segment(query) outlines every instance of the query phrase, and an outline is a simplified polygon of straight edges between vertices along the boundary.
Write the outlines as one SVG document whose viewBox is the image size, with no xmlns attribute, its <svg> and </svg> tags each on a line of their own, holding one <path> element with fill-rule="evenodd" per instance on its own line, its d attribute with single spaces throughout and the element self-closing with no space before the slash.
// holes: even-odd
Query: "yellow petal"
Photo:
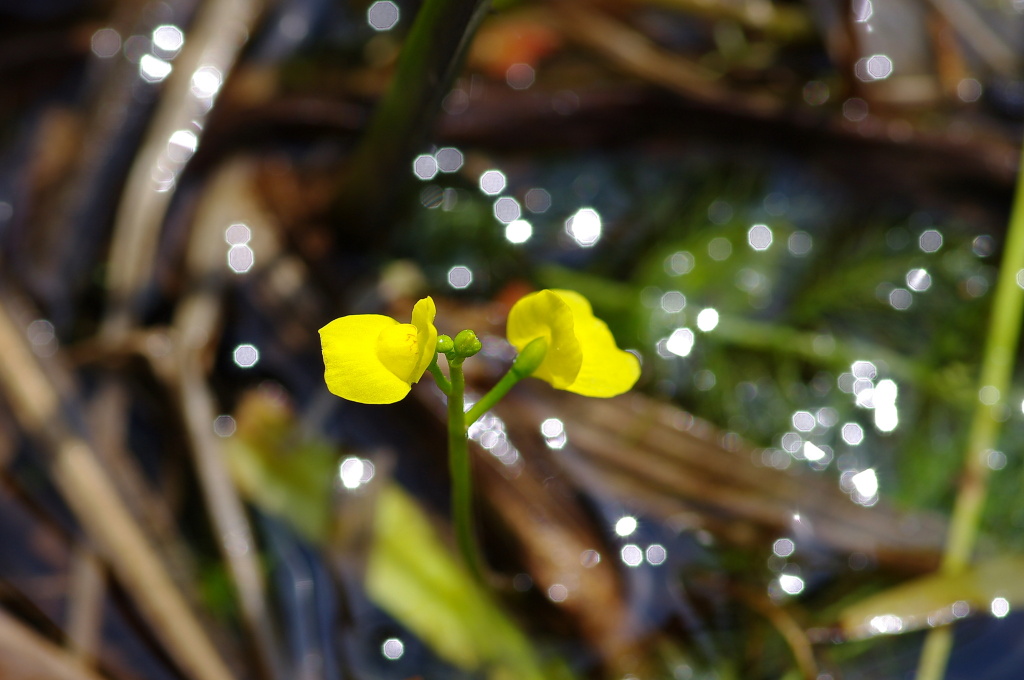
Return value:
<svg viewBox="0 0 1024 680">
<path fill-rule="evenodd" d="M 352 315 L 336 319 L 320 329 L 320 333 L 325 367 L 325 380 L 330 391 L 337 396 L 353 401 L 370 404 L 385 404 L 400 401 L 410 390 L 409 383 L 399 378 L 380 361 L 377 352 L 378 339 L 384 329 L 399 324 L 395 319 L 380 315 Z"/>
<path fill-rule="evenodd" d="M 421 377 L 435 357 L 438 333 L 433 323 L 436 313 L 436 308 L 432 298 L 428 296 L 418 301 L 414 306 L 412 313 L 412 324 L 417 330 L 417 339 L 419 356 L 411 378 L 411 382 L 417 382 Z"/>
<path fill-rule="evenodd" d="M 376 343 L 376 355 L 380 362 L 401 380 L 410 384 L 419 359 L 419 351 L 417 339 L 417 328 L 411 324 L 395 324 L 383 328 L 378 336 Z"/>
<path fill-rule="evenodd" d="M 583 360 L 580 345 L 575 336 L 572 309 L 557 295 L 547 289 L 527 295 L 516 302 L 510 310 L 507 322 L 507 336 L 510 343 L 521 352 L 531 340 L 542 337 L 547 341 L 548 349 L 544 360 L 533 375 L 548 382 L 557 388 L 564 389 L 576 380 Z"/>
<path fill-rule="evenodd" d="M 613 336 L 605 323 L 594 316 L 589 301 L 577 292 L 568 290 L 553 290 L 555 294 L 568 306 L 573 315 L 575 335 L 580 345 L 582 357 L 580 369 L 574 381 L 562 389 L 586 396 L 595 397 L 611 397 L 624 393 L 633 387 L 640 375 L 640 365 L 637 357 L 618 348 Z"/>
</svg>

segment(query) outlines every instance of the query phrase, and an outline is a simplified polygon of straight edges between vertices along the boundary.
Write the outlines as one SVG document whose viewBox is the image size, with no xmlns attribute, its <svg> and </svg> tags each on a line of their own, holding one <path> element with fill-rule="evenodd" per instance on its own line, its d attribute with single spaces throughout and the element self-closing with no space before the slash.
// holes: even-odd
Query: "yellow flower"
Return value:
<svg viewBox="0 0 1024 680">
<path fill-rule="evenodd" d="M 436 311 L 433 299 L 427 297 L 418 301 L 413 308 L 411 323 L 403 324 L 392 318 L 376 314 L 346 316 L 336 319 L 319 330 L 325 366 L 325 380 L 330 391 L 339 397 L 367 404 L 384 404 L 397 402 L 407 395 L 413 383 L 417 382 L 434 359 L 436 353 L 437 331 L 433 323 Z"/>
<path fill-rule="evenodd" d="M 543 338 L 547 346 L 547 351 L 542 362 L 533 374 L 556 388 L 591 397 L 611 397 L 629 391 L 639 378 L 640 366 L 637 357 L 616 347 L 614 338 L 605 323 L 594 316 L 589 302 L 581 294 L 567 290 L 543 290 L 528 295 L 516 302 L 510 311 L 507 323 L 507 335 L 509 342 L 521 352 L 534 339 Z"/>
</svg>

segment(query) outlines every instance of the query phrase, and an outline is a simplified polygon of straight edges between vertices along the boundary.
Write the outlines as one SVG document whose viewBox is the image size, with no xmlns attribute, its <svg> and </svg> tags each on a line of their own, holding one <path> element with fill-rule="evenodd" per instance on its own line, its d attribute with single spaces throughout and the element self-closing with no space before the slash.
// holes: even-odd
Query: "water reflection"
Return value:
<svg viewBox="0 0 1024 680">
<path fill-rule="evenodd" d="M 719 322 L 719 314 L 715 308 L 705 308 L 697 315 L 696 324 L 698 329 L 704 332 L 709 332 L 715 329 Z"/>
<path fill-rule="evenodd" d="M 413 171 L 416 177 L 423 181 L 427 181 L 434 178 L 438 172 L 438 165 L 434 156 L 429 154 L 421 154 L 414 159 L 413 164 Z"/>
<path fill-rule="evenodd" d="M 628 536 L 634 533 L 638 527 L 638 523 L 635 517 L 629 516 L 624 516 L 617 520 L 614 529 L 616 534 L 622 537 Z"/>
<path fill-rule="evenodd" d="M 647 562 L 653 566 L 657 566 L 663 564 L 667 558 L 667 551 L 664 546 L 657 544 L 652 544 L 646 550 L 645 555 Z"/>
<path fill-rule="evenodd" d="M 216 96 L 222 86 L 224 77 L 220 70 L 212 66 L 206 65 L 196 69 L 192 76 L 190 83 L 190 91 L 197 98 L 201 100 L 209 100 Z"/>
<path fill-rule="evenodd" d="M 748 231 L 747 239 L 750 247 L 756 251 L 765 251 L 770 247 L 773 241 L 773 234 L 771 229 L 765 224 L 754 224 Z"/>
<path fill-rule="evenodd" d="M 804 580 L 799 576 L 792 574 L 783 574 L 779 576 L 778 583 L 780 589 L 785 593 L 789 595 L 796 595 L 802 592 L 805 586 Z"/>
<path fill-rule="evenodd" d="M 661 296 L 660 305 L 665 312 L 672 313 L 676 313 L 682 311 L 686 305 L 686 297 L 679 291 L 668 291 Z"/>
<path fill-rule="evenodd" d="M 844 442 L 852 446 L 857 446 L 864 440 L 864 432 L 862 427 L 858 423 L 850 422 L 843 425 L 841 429 L 841 436 Z"/>
<path fill-rule="evenodd" d="M 367 22 L 375 31 L 386 31 L 391 29 L 398 23 L 400 16 L 400 11 L 397 5 L 389 0 L 380 0 L 371 4 L 367 11 Z"/>
<path fill-rule="evenodd" d="M 876 472 L 873 468 L 868 468 L 849 477 L 849 481 L 853 489 L 853 497 L 854 501 L 861 505 L 868 506 L 874 505 L 878 499 L 878 495 L 879 485 Z"/>
<path fill-rule="evenodd" d="M 691 253 L 684 251 L 679 251 L 667 257 L 664 264 L 665 272 L 671 276 L 678 276 L 689 273 L 694 268 L 694 258 Z"/>
<path fill-rule="evenodd" d="M 634 544 L 628 544 L 623 546 L 620 552 L 620 556 L 623 563 L 630 567 L 637 567 L 643 562 L 644 556 L 643 552 L 640 547 Z"/>
<path fill-rule="evenodd" d="M 236 365 L 242 368 L 251 368 L 259 361 L 259 351 L 253 344 L 241 344 L 236 347 L 233 353 L 233 358 Z"/>
<path fill-rule="evenodd" d="M 520 462 L 519 452 L 509 441 L 504 423 L 499 417 L 492 413 L 486 413 L 468 429 L 468 435 L 470 439 L 479 443 L 481 447 L 485 449 L 507 467 L 511 467 Z"/>
<path fill-rule="evenodd" d="M 780 557 L 788 557 L 795 552 L 795 544 L 790 538 L 780 538 L 773 543 L 773 553 Z"/>
<path fill-rule="evenodd" d="M 602 223 L 600 215 L 593 208 L 581 208 L 565 222 L 565 230 L 581 247 L 591 247 L 601 238 L 602 230 Z"/>
<path fill-rule="evenodd" d="M 517 219 L 509 223 L 506 227 L 505 232 L 505 236 L 508 241 L 515 244 L 519 244 L 524 243 L 532 237 L 533 231 L 532 225 L 526 220 Z"/>
<path fill-rule="evenodd" d="M 44 358 L 51 357 L 56 353 L 58 346 L 55 330 L 53 323 L 46 319 L 37 319 L 29 323 L 26 329 L 26 336 L 32 348 L 33 353 L 37 356 Z"/>
<path fill-rule="evenodd" d="M 348 457 L 340 462 L 338 472 L 338 477 L 343 487 L 349 490 L 355 490 L 371 481 L 375 473 L 375 467 L 370 460 L 354 457 Z"/>
<path fill-rule="evenodd" d="M 120 34 L 114 28 L 103 28 L 96 31 L 91 38 L 91 51 L 98 57 L 102 59 L 107 59 L 115 56 L 120 52 L 122 42 Z"/>
<path fill-rule="evenodd" d="M 382 643 L 381 650 L 384 657 L 390 660 L 396 660 L 402 657 L 404 653 L 404 644 L 399 638 L 389 638 Z"/>
<path fill-rule="evenodd" d="M 512 88 L 518 90 L 524 90 L 533 85 L 536 75 L 534 70 L 529 64 L 523 63 L 511 64 L 506 73 L 506 82 Z"/>
<path fill-rule="evenodd" d="M 677 328 L 670 336 L 659 343 L 658 350 L 659 355 L 666 357 L 673 355 L 681 357 L 685 357 L 689 355 L 694 345 L 694 334 L 689 328 Z"/>
<path fill-rule="evenodd" d="M 505 175 L 501 172 L 495 169 L 491 169 L 482 173 L 479 179 L 479 186 L 482 192 L 488 195 L 496 195 L 500 193 L 505 189 L 507 182 Z"/>
<path fill-rule="evenodd" d="M 232 436 L 235 432 L 237 428 L 235 419 L 229 415 L 223 414 L 217 416 L 214 420 L 212 425 L 214 433 L 218 436 L 224 438 Z"/>
<path fill-rule="evenodd" d="M 525 204 L 528 210 L 534 213 L 545 213 L 551 206 L 552 202 L 551 195 L 547 191 L 542 188 L 532 188 L 526 192 L 525 199 Z"/>
<path fill-rule="evenodd" d="M 181 49 L 184 44 L 184 34 L 178 26 L 170 25 L 162 25 L 155 28 L 152 35 L 152 41 L 154 49 L 160 52 L 162 57 L 169 59 L 173 59 Z"/>
<path fill-rule="evenodd" d="M 438 169 L 444 173 L 452 173 L 458 171 L 462 166 L 464 162 L 464 157 L 462 153 L 459 149 L 452 147 L 444 147 L 435 152 L 435 157 Z"/>
<path fill-rule="evenodd" d="M 548 598 L 553 602 L 559 603 L 565 601 L 569 594 L 568 588 L 564 584 L 555 583 L 548 588 L 547 593 Z"/>
<path fill-rule="evenodd" d="M 518 202 L 513 198 L 505 196 L 496 200 L 493 207 L 493 211 L 496 218 L 503 223 L 508 224 L 519 219 L 522 211 Z"/>
<path fill-rule="evenodd" d="M 787 241 L 787 246 L 790 253 L 796 257 L 803 257 L 809 254 L 813 246 L 813 239 L 809 233 L 802 231 L 796 231 L 791 234 Z"/>
<path fill-rule="evenodd" d="M 941 233 L 934 229 L 930 229 L 923 231 L 919 237 L 919 247 L 923 252 L 930 253 L 938 251 L 941 247 L 943 243 L 943 237 Z"/>
<path fill-rule="evenodd" d="M 451 267 L 448 273 L 448 281 L 450 286 L 457 289 L 464 289 L 471 285 L 473 278 L 473 273 L 468 267 L 460 265 Z"/>
<path fill-rule="evenodd" d="M 155 83 L 160 82 L 166 78 L 172 71 L 172 64 L 151 54 L 145 54 L 140 58 L 139 65 L 139 72 L 141 77 L 148 82 Z"/>
</svg>

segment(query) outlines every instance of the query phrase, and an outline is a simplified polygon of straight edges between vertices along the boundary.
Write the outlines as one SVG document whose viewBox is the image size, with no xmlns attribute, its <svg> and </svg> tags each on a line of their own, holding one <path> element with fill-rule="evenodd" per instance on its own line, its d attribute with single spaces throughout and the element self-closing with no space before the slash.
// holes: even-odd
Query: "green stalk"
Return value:
<svg viewBox="0 0 1024 680">
<path fill-rule="evenodd" d="M 494 387 L 466 413 L 466 427 L 470 426 L 507 394 L 510 389 L 522 379 L 531 375 L 536 371 L 546 356 L 548 340 L 545 336 L 533 340 L 527 344 L 514 360 L 509 370 Z"/>
<path fill-rule="evenodd" d="M 1024 269 L 1024 173 L 1019 170 L 1013 205 L 990 317 L 979 382 L 979 392 L 995 390 L 998 397 L 992 405 L 977 401 L 968 439 L 964 468 L 951 520 L 941 571 L 950 576 L 962 573 L 969 564 L 976 541 L 987 495 L 990 469 L 987 463 L 988 453 L 996 446 L 1001 427 L 1000 417 L 1010 385 L 1018 346 L 1024 301 L 1024 292 L 1017 281 L 1018 272 Z M 917 680 L 942 680 L 952 645 L 952 630 L 945 628 L 931 631 L 926 639 L 918 669 Z M 1020 168 L 1024 169 L 1024 148 L 1023 148 Z"/>
<path fill-rule="evenodd" d="M 435 354 L 434 358 L 428 368 L 428 370 L 432 375 L 441 391 L 447 396 L 451 394 L 451 384 L 448 379 L 443 373 L 437 363 L 437 355 Z"/>
<path fill-rule="evenodd" d="M 509 370 L 499 381 L 496 385 L 466 412 L 465 417 L 465 422 L 467 428 L 477 421 L 481 416 L 495 406 L 497 402 L 507 394 L 511 388 L 519 382 L 523 376 L 518 374 L 513 370 Z"/>
<path fill-rule="evenodd" d="M 457 543 L 465 563 L 478 582 L 483 582 L 483 577 L 473 532 L 472 509 L 472 483 L 464 402 L 465 380 L 462 365 L 464 358 L 449 358 L 449 371 L 451 387 L 448 397 L 448 428 L 449 464 L 452 488 L 451 492 L 452 516 L 455 527 Z"/>
</svg>

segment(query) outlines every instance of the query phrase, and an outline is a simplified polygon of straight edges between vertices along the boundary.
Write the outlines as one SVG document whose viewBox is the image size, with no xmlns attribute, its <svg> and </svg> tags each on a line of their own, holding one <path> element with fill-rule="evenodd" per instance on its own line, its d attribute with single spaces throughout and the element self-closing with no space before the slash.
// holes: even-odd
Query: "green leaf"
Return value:
<svg viewBox="0 0 1024 680">
<path fill-rule="evenodd" d="M 929 626 L 929 617 L 935 624 L 948 622 L 954 619 L 953 607 L 954 603 L 967 603 L 971 612 L 990 612 L 996 598 L 1004 598 L 1011 607 L 1024 606 L 1024 556 L 1010 555 L 984 561 L 967 571 L 958 575 L 933 574 L 910 581 L 871 596 L 842 610 L 839 615 L 839 624 L 842 631 L 852 638 L 861 638 L 888 633 L 904 633 Z"/>
<path fill-rule="evenodd" d="M 484 671 L 491 680 L 538 680 L 547 677 L 526 638 L 461 564 L 457 562 L 435 533 L 426 516 L 405 491 L 393 484 L 380 489 L 376 514 L 375 538 L 368 562 L 366 587 L 368 595 L 379 606 L 400 621 L 444 659 L 467 671 Z"/>
</svg>

